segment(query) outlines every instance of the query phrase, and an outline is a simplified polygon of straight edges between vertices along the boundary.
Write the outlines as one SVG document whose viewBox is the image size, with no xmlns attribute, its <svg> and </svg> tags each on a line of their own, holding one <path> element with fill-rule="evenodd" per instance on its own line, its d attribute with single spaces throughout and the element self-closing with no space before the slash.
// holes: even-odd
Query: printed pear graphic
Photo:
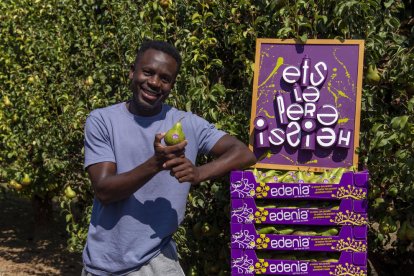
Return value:
<svg viewBox="0 0 414 276">
<path fill-rule="evenodd" d="M 182 127 L 181 120 L 184 118 L 181 118 L 171 129 L 167 131 L 164 137 L 164 142 L 165 140 L 166 145 L 170 146 L 175 145 L 185 140 L 185 135 L 182 129 Z"/>
</svg>

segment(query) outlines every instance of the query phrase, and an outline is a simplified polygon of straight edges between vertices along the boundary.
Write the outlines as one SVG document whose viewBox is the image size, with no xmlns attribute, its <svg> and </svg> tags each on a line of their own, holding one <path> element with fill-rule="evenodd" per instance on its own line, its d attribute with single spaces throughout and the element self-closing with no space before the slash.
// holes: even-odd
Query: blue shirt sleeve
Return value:
<svg viewBox="0 0 414 276">
<path fill-rule="evenodd" d="M 192 115 L 192 120 L 193 126 L 196 130 L 196 138 L 198 142 L 198 147 L 199 153 L 204 154 L 208 154 L 220 138 L 227 134 L 225 132 L 217 129 L 214 124 L 210 123 L 204 119 L 196 115 Z"/>
<path fill-rule="evenodd" d="M 84 168 L 86 168 L 90 165 L 98 163 L 107 161 L 116 163 L 116 161 L 108 129 L 106 125 L 104 120 L 99 116 L 91 114 L 87 117 L 85 125 L 85 141 L 84 139 L 85 157 Z"/>
</svg>

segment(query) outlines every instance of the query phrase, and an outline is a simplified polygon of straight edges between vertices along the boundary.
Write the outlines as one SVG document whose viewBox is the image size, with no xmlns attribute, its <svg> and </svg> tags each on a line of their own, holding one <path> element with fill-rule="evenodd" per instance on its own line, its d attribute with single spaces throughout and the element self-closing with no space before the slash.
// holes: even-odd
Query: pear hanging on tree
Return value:
<svg viewBox="0 0 414 276">
<path fill-rule="evenodd" d="M 378 83 L 380 81 L 381 77 L 379 72 L 376 66 L 374 65 L 369 65 L 368 68 L 366 75 L 366 78 L 368 82 L 373 83 Z"/>
</svg>

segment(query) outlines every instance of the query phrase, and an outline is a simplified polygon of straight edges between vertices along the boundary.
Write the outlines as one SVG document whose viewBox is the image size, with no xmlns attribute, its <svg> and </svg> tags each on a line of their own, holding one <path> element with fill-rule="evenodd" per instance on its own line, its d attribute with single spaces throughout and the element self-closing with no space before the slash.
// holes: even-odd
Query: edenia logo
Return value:
<svg viewBox="0 0 414 276">
<path fill-rule="evenodd" d="M 309 210 L 294 209 L 296 210 L 289 211 L 285 210 L 281 210 L 276 212 L 271 212 L 269 215 L 269 220 L 272 221 L 282 221 L 301 220 L 308 220 L 309 214 Z"/>
<path fill-rule="evenodd" d="M 307 262 L 303 262 L 297 261 L 293 263 L 284 263 L 283 261 L 278 264 L 270 264 L 269 267 L 269 271 L 272 273 L 290 273 L 307 272 L 308 270 L 308 264 Z"/>
<path fill-rule="evenodd" d="M 275 249 L 279 248 L 280 249 L 284 249 L 284 248 L 288 249 L 293 248 L 301 248 L 301 249 L 305 248 L 309 248 L 310 244 L 310 239 L 308 238 L 303 238 L 299 236 L 298 238 L 294 238 L 292 239 L 283 237 L 279 239 L 271 241 L 271 247 Z"/>
<path fill-rule="evenodd" d="M 309 195 L 310 186 L 308 185 L 298 185 L 293 187 L 290 185 L 283 185 L 281 186 L 276 188 L 272 188 L 270 192 L 272 196 L 302 196 Z"/>
</svg>

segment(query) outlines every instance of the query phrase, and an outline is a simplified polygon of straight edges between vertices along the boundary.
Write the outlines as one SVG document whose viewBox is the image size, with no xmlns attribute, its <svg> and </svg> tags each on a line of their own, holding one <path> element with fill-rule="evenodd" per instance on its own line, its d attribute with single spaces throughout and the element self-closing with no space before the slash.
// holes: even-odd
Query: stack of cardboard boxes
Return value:
<svg viewBox="0 0 414 276">
<path fill-rule="evenodd" d="M 282 183 L 258 182 L 253 172 L 247 171 L 232 171 L 231 176 L 231 267 L 232 275 L 253 275 L 257 274 L 280 275 L 307 275 L 312 276 L 335 275 L 367 275 L 367 193 L 369 176 L 368 172 L 343 172 L 338 184 L 312 183 Z"/>
</svg>

